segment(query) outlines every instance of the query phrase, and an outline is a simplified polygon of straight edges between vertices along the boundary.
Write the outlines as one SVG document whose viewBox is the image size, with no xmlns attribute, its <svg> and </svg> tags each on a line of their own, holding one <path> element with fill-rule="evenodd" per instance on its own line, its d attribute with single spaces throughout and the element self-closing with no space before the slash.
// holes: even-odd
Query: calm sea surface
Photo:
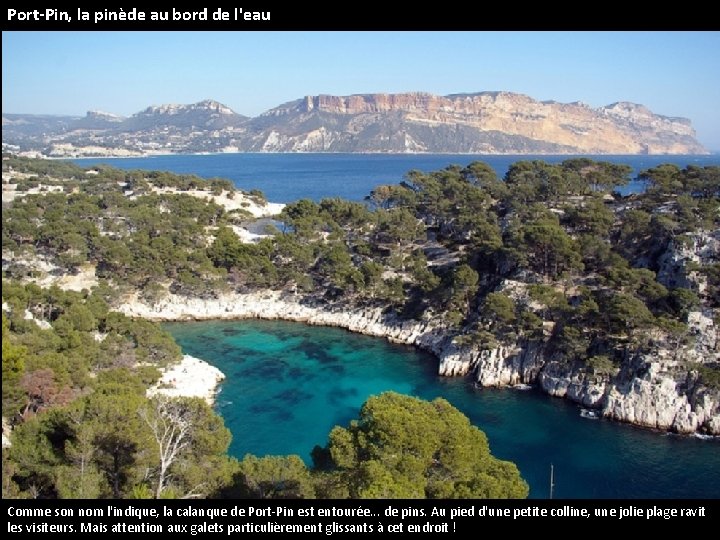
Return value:
<svg viewBox="0 0 720 540">
<path fill-rule="evenodd" d="M 555 164 L 571 156 L 514 156 L 446 155 L 324 154 L 218 154 L 214 155 L 175 155 L 137 158 L 95 159 L 73 160 L 84 167 L 104 163 L 123 169 L 167 170 L 177 173 L 196 174 L 205 178 L 214 177 L 228 178 L 243 190 L 261 189 L 271 202 L 290 202 L 303 198 L 318 200 L 324 197 L 338 197 L 358 201 L 363 199 L 376 185 L 398 183 L 409 170 L 416 169 L 427 172 L 440 169 L 450 164 L 466 165 L 475 160 L 485 161 L 503 177 L 511 164 L 519 160 L 541 159 Z M 720 165 L 720 155 L 705 156 L 605 156 L 593 158 L 631 165 L 636 172 L 664 163 L 675 163 L 683 167 L 687 165 Z M 623 191 L 638 190 L 639 186 L 630 184 Z"/>
<path fill-rule="evenodd" d="M 215 405 L 233 434 L 231 453 L 240 458 L 247 453 L 259 455 L 296 453 L 309 463 L 314 444 L 325 444 L 330 428 L 356 417 L 360 406 L 368 396 L 389 390 L 431 399 L 441 395 L 470 417 L 471 421 L 487 433 L 494 455 L 516 462 L 531 487 L 531 497 L 547 498 L 551 462 L 555 469 L 555 496 L 567 498 L 720 498 L 720 441 L 668 435 L 608 421 L 581 418 L 577 405 L 533 391 L 476 389 L 466 379 L 437 377 L 437 359 L 412 348 L 390 344 L 383 339 L 357 335 L 340 329 L 308 326 L 298 323 L 267 321 L 218 321 L 214 322 L 170 323 L 163 326 L 176 338 L 184 352 L 207 360 L 227 375 Z"/>
<path fill-rule="evenodd" d="M 720 498 L 720 443 L 658 433 L 608 421 L 581 419 L 578 406 L 532 391 L 476 389 L 466 380 L 437 377 L 437 360 L 429 355 L 379 339 L 352 334 L 338 329 L 312 327 L 296 323 L 256 321 L 165 324 L 186 353 L 200 357 L 219 367 L 227 376 L 216 405 L 233 434 L 232 453 L 239 457 L 249 452 L 259 455 L 296 453 L 310 463 L 309 454 L 315 444 L 324 444 L 331 426 L 348 422 L 368 396 L 389 389 L 430 399 L 442 395 L 471 418 L 488 435 L 493 453 L 516 462 L 530 485 L 532 498 L 547 497 L 550 465 L 555 464 L 556 497 L 621 498 Z M 261 189 L 272 202 L 289 202 L 302 198 L 318 199 L 337 196 L 359 202 L 378 184 L 398 183 L 409 170 L 433 171 L 451 164 L 465 165 L 476 160 L 487 161 L 502 177 L 511 163 L 521 159 L 539 159 L 558 163 L 568 156 L 373 155 L 341 154 L 227 154 L 223 155 L 179 155 L 139 158 L 74 160 L 83 166 L 105 163 L 124 169 L 148 169 L 229 178 L 241 189 Z M 706 156 L 605 156 L 599 159 L 631 165 L 636 172 L 663 163 L 706 165 L 720 165 L 720 155 Z M 629 185 L 625 191 L 640 190 L 640 185 Z"/>
</svg>

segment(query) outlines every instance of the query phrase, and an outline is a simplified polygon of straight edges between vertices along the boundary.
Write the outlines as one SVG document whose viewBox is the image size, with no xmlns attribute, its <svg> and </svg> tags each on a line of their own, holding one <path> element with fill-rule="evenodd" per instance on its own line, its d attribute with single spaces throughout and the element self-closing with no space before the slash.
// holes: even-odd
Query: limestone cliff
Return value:
<svg viewBox="0 0 720 540">
<path fill-rule="evenodd" d="M 628 349 L 621 368 L 610 366 L 600 370 L 582 361 L 570 361 L 548 346 L 548 336 L 485 348 L 459 344 L 458 329 L 450 330 L 431 320 L 403 320 L 379 307 L 363 308 L 341 303 L 334 305 L 316 301 L 311 297 L 273 291 L 248 294 L 229 293 L 213 298 L 188 298 L 169 294 L 152 305 L 139 301 L 136 294 L 126 298 L 119 309 L 127 315 L 158 320 L 235 319 L 245 318 L 284 319 L 318 325 L 342 327 L 354 332 L 386 338 L 392 341 L 416 346 L 434 353 L 439 360 L 438 371 L 441 376 L 469 376 L 480 386 L 512 386 L 520 384 L 535 385 L 548 394 L 565 398 L 596 410 L 604 417 L 643 426 L 682 433 L 700 433 L 720 435 L 720 389 L 704 382 L 701 371 L 705 366 L 720 363 L 720 343 L 716 315 L 711 309 L 691 311 L 687 317 L 689 341 L 678 342 L 657 330 L 640 350 Z M 716 264 L 720 251 L 720 230 L 700 231 L 670 241 L 659 257 L 658 280 L 670 288 L 680 285 L 695 291 L 702 297 L 710 293 L 706 283 L 694 269 L 701 265 Z M 515 299 L 528 294 L 528 284 L 521 280 L 504 279 L 497 289 Z"/>
<path fill-rule="evenodd" d="M 492 154 L 556 153 L 561 154 L 684 154 L 705 153 L 705 149 L 697 142 L 689 120 L 656 115 L 643 106 L 625 102 L 594 109 L 582 103 L 539 102 L 525 95 L 506 92 L 483 92 L 440 96 L 425 93 L 379 94 L 343 96 L 309 96 L 271 110 L 248 124 L 250 149 L 260 151 L 410 152 L 446 152 Z"/>
<path fill-rule="evenodd" d="M 127 315 L 155 320 L 189 320 L 254 318 L 291 320 L 316 325 L 342 327 L 354 332 L 386 338 L 390 341 L 417 346 L 434 353 L 439 359 L 439 374 L 447 376 L 471 375 L 481 386 L 510 386 L 521 383 L 536 384 L 548 394 L 568 399 L 599 410 L 606 417 L 639 425 L 682 433 L 701 432 L 720 436 L 720 392 L 699 384 L 696 372 L 677 369 L 680 360 L 675 358 L 690 353 L 686 349 L 670 357 L 665 350 L 638 356 L 628 369 L 615 376 L 595 375 L 578 366 L 557 361 L 546 355 L 541 342 L 487 350 L 457 347 L 443 329 L 427 322 L 401 321 L 379 309 L 353 309 L 347 306 L 326 307 L 306 303 L 299 297 L 274 291 L 252 294 L 226 294 L 213 299 L 188 298 L 170 295 L 152 305 L 139 301 L 136 296 L 128 297 L 118 309 Z M 711 321 L 694 312 L 691 317 L 716 344 L 718 330 Z M 717 361 L 717 351 L 703 351 L 714 355 Z"/>
<path fill-rule="evenodd" d="M 702 154 L 707 152 L 697 140 L 689 119 L 660 116 L 641 105 L 621 101 L 598 109 L 581 103 L 541 102 L 524 95 L 507 92 L 487 92 L 441 96 L 416 92 L 412 93 L 339 96 L 324 95 L 308 96 L 276 107 L 255 118 L 244 117 L 222 104 L 211 100 L 189 105 L 164 105 L 150 107 L 126 119 L 92 112 L 85 118 L 58 117 L 50 123 L 46 117 L 7 114 L 3 116 L 3 142 L 8 148 L 57 156 L 181 153 L 200 152 L 333 152 L 519 154 Z"/>
</svg>

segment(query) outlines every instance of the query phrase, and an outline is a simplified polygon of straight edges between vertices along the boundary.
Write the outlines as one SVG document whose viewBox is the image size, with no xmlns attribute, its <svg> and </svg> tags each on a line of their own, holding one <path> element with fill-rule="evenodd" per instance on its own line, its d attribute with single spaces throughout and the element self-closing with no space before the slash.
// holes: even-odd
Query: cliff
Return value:
<svg viewBox="0 0 720 540">
<path fill-rule="evenodd" d="M 104 113 L 90 112 L 85 118 L 3 115 L 3 143 L 9 148 L 55 156 L 181 153 L 204 152 L 334 152 L 520 154 L 702 154 L 707 152 L 697 140 L 689 119 L 660 116 L 641 105 L 621 102 L 594 109 L 582 103 L 541 102 L 525 95 L 507 92 L 487 92 L 441 96 L 418 92 L 414 93 L 338 96 L 325 95 L 309 96 L 276 107 L 255 118 L 248 118 L 215 101 L 207 100 L 195 104 L 152 106 L 128 118 L 120 118 Z"/>
<path fill-rule="evenodd" d="M 248 136 L 242 145 L 245 150 L 272 152 L 355 152 L 517 154 L 690 154 L 707 152 L 697 141 L 689 120 L 656 115 L 641 105 L 618 103 L 595 109 L 581 103 L 540 102 L 524 95 L 507 92 L 483 92 L 476 94 L 458 94 L 443 96 L 422 93 L 357 95 L 351 96 L 309 96 L 273 109 L 248 123 Z"/>
<path fill-rule="evenodd" d="M 292 202 L 283 212 L 283 231 L 253 246 L 231 232 L 241 230 L 251 214 L 273 213 L 257 194 L 246 194 L 258 212 L 252 211 L 226 181 L 150 172 L 128 176 L 106 168 L 81 169 L 69 164 L 6 157 L 3 176 L 17 188 L 3 210 L 3 271 L 14 280 L 35 281 L 50 273 L 60 286 L 82 289 L 101 285 L 95 293 L 114 302 L 115 294 L 132 293 L 115 305 L 129 316 L 171 320 L 258 317 L 331 325 L 420 347 L 436 354 L 441 375 L 469 376 L 481 386 L 532 384 L 551 394 L 574 400 L 610 418 L 662 429 L 717 434 L 720 397 L 718 322 L 720 231 L 717 212 L 720 168 L 664 165 L 647 171 L 647 193 L 623 197 L 609 193 L 627 175 L 625 167 L 583 159 L 552 166 L 538 161 L 515 164 L 503 185 L 484 163 L 408 175 L 409 182 L 373 193 L 378 210 L 340 200 Z M 56 294 L 29 302 L 17 292 L 21 308 L 41 317 L 70 318 Z M 43 185 L 58 187 L 72 177 L 73 195 L 23 196 L 39 186 L 30 173 L 44 172 Z M 115 194 L 100 200 L 98 193 Z"/>
<path fill-rule="evenodd" d="M 249 130 L 260 129 L 252 138 L 254 150 L 274 151 L 407 152 L 502 154 L 546 153 L 567 154 L 681 154 L 704 153 L 705 149 L 697 142 L 689 120 L 656 115 L 642 105 L 619 103 L 595 109 L 581 103 L 540 102 L 524 95 L 507 92 L 483 92 L 440 96 L 423 93 L 354 95 L 350 96 L 309 96 L 274 109 L 249 123 Z"/>
<path fill-rule="evenodd" d="M 597 409 L 606 417 L 643 426 L 682 433 L 701 432 L 720 436 L 720 393 L 697 384 L 697 372 L 681 377 L 677 358 L 691 351 L 678 351 L 669 358 L 666 349 L 638 356 L 629 368 L 615 376 L 595 375 L 577 366 L 554 361 L 544 350 L 542 343 L 528 343 L 486 350 L 458 347 L 442 328 L 427 322 L 403 321 L 384 313 L 382 309 L 355 309 L 349 306 L 321 307 L 307 303 L 300 297 L 275 291 L 250 294 L 226 294 L 213 299 L 190 298 L 170 295 L 152 305 L 141 301 L 135 296 L 128 297 L 118 310 L 127 315 L 161 321 L 259 318 L 288 320 L 315 325 L 339 327 L 362 334 L 386 338 L 391 341 L 415 346 L 433 353 L 439 358 L 439 374 L 447 376 L 472 376 L 481 386 L 512 386 L 520 383 L 537 385 L 548 394 L 569 399 L 585 406 Z M 702 349 L 696 354 L 717 354 L 717 329 L 712 321 L 698 313 L 692 313 L 691 322 L 711 340 L 716 351 Z"/>
</svg>

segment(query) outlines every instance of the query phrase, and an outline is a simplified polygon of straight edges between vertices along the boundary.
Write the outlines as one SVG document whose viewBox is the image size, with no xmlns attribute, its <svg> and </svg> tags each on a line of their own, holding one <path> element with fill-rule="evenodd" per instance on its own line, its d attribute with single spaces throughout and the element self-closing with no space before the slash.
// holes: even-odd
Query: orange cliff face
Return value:
<svg viewBox="0 0 720 540">
<path fill-rule="evenodd" d="M 695 140 L 695 133 L 689 120 L 681 118 L 670 118 L 654 114 L 644 106 L 630 103 L 618 103 L 594 109 L 582 103 L 541 102 L 524 95 L 507 92 L 490 92 L 437 96 L 426 93 L 414 92 L 398 94 L 369 94 L 345 96 L 318 95 L 305 97 L 297 111 L 307 114 L 324 113 L 335 115 L 359 115 L 397 113 L 408 123 L 430 126 L 462 126 L 485 132 L 499 132 L 568 147 L 568 152 L 609 154 L 666 153 L 705 153 L 705 149 Z"/>
<path fill-rule="evenodd" d="M 706 154 L 688 119 L 659 116 L 640 104 L 620 102 L 595 109 L 583 103 L 542 102 L 525 95 L 507 92 L 487 92 L 441 96 L 419 92 L 393 94 L 323 95 L 306 97 L 280 105 L 254 118 L 243 117 L 221 103 L 209 100 L 190 105 L 163 105 L 150 107 L 128 118 L 115 117 L 104 113 L 91 113 L 85 118 L 3 115 L 3 143 L 30 150 L 46 152 L 56 157 L 80 157 L 84 155 L 114 155 L 121 152 L 137 155 L 159 153 L 230 152 L 455 153 L 482 154 Z"/>
<path fill-rule="evenodd" d="M 306 111 L 316 110 L 336 114 L 356 114 L 401 111 L 411 112 L 418 111 L 432 111 L 443 105 L 444 98 L 425 93 L 405 93 L 401 94 L 375 94 L 344 96 L 332 96 L 328 95 L 310 96 L 305 97 Z"/>
</svg>

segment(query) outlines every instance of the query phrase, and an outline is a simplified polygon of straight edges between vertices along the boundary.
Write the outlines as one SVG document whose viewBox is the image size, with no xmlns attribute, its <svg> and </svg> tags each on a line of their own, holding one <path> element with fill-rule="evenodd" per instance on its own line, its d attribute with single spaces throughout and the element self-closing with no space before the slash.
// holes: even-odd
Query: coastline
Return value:
<svg viewBox="0 0 720 540">
<path fill-rule="evenodd" d="M 632 372 L 616 377 L 596 376 L 574 366 L 563 365 L 546 358 L 537 343 L 481 350 L 457 347 L 444 328 L 422 321 L 402 321 L 383 312 L 382 308 L 352 308 L 348 306 L 316 306 L 302 303 L 303 298 L 273 290 L 248 294 L 225 294 L 213 299 L 188 298 L 170 295 L 152 305 L 141 302 L 136 295 L 128 298 L 117 310 L 128 316 L 157 321 L 232 320 L 251 319 L 284 320 L 320 326 L 340 327 L 356 333 L 384 338 L 392 342 L 414 346 L 432 353 L 438 358 L 438 374 L 444 376 L 471 376 L 480 386 L 511 387 L 518 385 L 536 385 L 544 392 L 553 396 L 566 398 L 584 407 L 594 409 L 603 417 L 648 428 L 684 434 L 720 435 L 720 396 L 693 386 L 680 385 L 673 378 L 674 362 L 657 357 L 638 357 Z"/>
<path fill-rule="evenodd" d="M 302 297 L 284 294 L 279 291 L 268 291 L 246 294 L 224 294 L 212 299 L 188 298 L 170 294 L 152 305 L 141 302 L 135 293 L 116 310 L 128 316 L 142 318 L 159 322 L 168 321 L 191 321 L 229 319 L 233 320 L 252 319 L 283 320 L 321 326 L 339 327 L 361 334 L 384 338 L 392 342 L 415 346 L 438 354 L 440 341 L 448 341 L 440 330 L 428 323 L 415 321 L 400 321 L 385 315 L 381 308 L 350 309 L 346 306 L 340 306 L 336 309 L 326 309 L 302 303 Z"/>
<path fill-rule="evenodd" d="M 51 160 L 71 160 L 122 159 L 163 157 L 172 156 L 207 156 L 230 155 L 264 155 L 273 154 L 280 155 L 284 154 L 299 155 L 387 155 L 410 156 L 414 155 L 463 156 L 490 156 L 517 157 L 521 158 L 531 156 L 585 156 L 596 157 L 617 156 L 638 157 L 642 156 L 675 157 L 702 157 L 718 155 L 718 152 L 708 151 L 702 154 L 668 153 L 655 153 L 645 154 L 640 152 L 628 154 L 606 153 L 545 153 L 541 152 L 525 153 L 509 153 L 497 152 L 489 153 L 465 152 L 425 152 L 417 151 L 395 152 L 368 151 L 356 152 L 308 151 L 297 151 L 285 152 L 275 151 L 225 152 L 154 152 L 125 155 L 113 155 L 112 153 L 96 155 L 69 155 L 65 156 L 51 155 L 46 155 L 39 153 L 29 152 L 33 155 L 24 155 L 21 151 L 18 155 L 25 157 L 33 157 Z"/>
<path fill-rule="evenodd" d="M 185 354 L 180 362 L 172 365 L 165 369 L 157 383 L 147 390 L 147 398 L 160 394 L 172 397 L 198 397 L 204 399 L 209 405 L 213 406 L 220 382 L 225 379 L 224 373 L 204 360 Z"/>
</svg>

